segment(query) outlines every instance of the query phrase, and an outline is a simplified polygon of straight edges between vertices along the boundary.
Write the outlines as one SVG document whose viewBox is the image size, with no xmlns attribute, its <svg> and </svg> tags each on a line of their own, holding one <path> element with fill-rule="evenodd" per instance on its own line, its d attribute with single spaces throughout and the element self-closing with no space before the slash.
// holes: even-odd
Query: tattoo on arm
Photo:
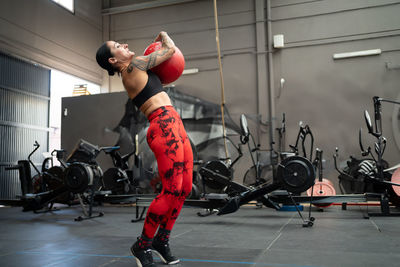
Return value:
<svg viewBox="0 0 400 267">
<path fill-rule="evenodd" d="M 175 45 L 171 38 L 164 32 L 162 32 L 161 35 L 162 39 L 162 43 L 167 47 L 169 48 L 174 46 Z"/>
<path fill-rule="evenodd" d="M 156 66 L 156 62 L 158 57 L 161 57 L 168 53 L 169 49 L 163 49 L 152 53 L 147 56 L 143 56 L 134 58 L 127 68 L 128 73 L 132 72 L 133 68 L 134 67 L 135 67 L 143 71 L 145 71 L 152 68 Z"/>
</svg>

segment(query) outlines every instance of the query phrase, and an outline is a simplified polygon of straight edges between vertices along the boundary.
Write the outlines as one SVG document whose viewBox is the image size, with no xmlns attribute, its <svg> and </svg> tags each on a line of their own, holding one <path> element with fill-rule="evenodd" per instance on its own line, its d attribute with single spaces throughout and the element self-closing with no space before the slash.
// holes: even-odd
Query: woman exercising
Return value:
<svg viewBox="0 0 400 267">
<path fill-rule="evenodd" d="M 174 43 L 165 32 L 160 32 L 155 41 L 162 41 L 162 48 L 146 56 L 135 56 L 134 52 L 130 51 L 127 44 L 123 44 L 113 41 L 108 41 L 99 48 L 96 55 L 96 59 L 99 65 L 111 75 L 117 72 L 122 78 L 122 82 L 130 98 L 133 102 L 144 114 L 151 123 L 147 132 L 147 141 L 157 160 L 159 174 L 162 181 L 162 191 L 152 202 L 148 210 L 141 236 L 137 240 L 130 249 L 137 262 L 138 266 L 154 266 L 151 250 L 155 251 L 166 264 L 175 264 L 180 261 L 170 253 L 169 242 L 170 233 L 181 210 L 186 197 L 191 191 L 192 184 L 193 158 L 191 146 L 180 117 L 173 107 L 170 98 L 164 91 L 159 79 L 150 69 L 171 58 L 175 51 Z"/>
</svg>

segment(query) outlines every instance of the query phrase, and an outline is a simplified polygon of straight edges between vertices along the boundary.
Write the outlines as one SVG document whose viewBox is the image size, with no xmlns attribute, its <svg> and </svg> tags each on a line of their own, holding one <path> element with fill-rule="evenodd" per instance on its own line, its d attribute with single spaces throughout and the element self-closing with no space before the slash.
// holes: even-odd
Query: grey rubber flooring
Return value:
<svg viewBox="0 0 400 267">
<path fill-rule="evenodd" d="M 345 210 L 338 206 L 329 207 L 322 213 L 313 208 L 313 215 L 316 219 L 314 226 L 310 228 L 303 228 L 301 220 L 296 212 L 275 211 L 267 208 L 257 209 L 253 206 L 243 207 L 236 213 L 223 216 L 200 217 L 195 214 L 202 209 L 184 208 L 171 235 L 171 250 L 182 260 L 177 266 L 260 266 L 283 267 L 378 266 L 400 266 L 400 217 L 372 217 L 368 219 L 363 218 L 366 207 L 352 206 Z M 105 216 L 79 222 L 74 221 L 75 217 L 82 214 L 79 206 L 64 207 L 59 211 L 41 214 L 23 213 L 20 208 L 0 208 L 0 266 L 48 267 L 53 266 L 99 266 L 137 266 L 129 252 L 129 248 L 141 231 L 143 222 L 131 223 L 135 212 L 135 207 L 104 206 L 94 208 L 104 212 Z M 159 258 L 154 258 L 158 266 L 163 266 Z M 370 211 L 379 209 L 369 207 Z M 307 215 L 306 209 L 303 215 Z"/>
</svg>

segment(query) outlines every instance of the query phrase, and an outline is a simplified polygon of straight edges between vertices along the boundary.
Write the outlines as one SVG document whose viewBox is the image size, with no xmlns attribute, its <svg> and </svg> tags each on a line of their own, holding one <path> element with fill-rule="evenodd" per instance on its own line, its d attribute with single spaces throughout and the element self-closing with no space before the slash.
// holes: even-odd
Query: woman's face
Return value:
<svg viewBox="0 0 400 267">
<path fill-rule="evenodd" d="M 110 49 L 112 54 L 117 61 L 122 63 L 123 62 L 130 62 L 133 57 L 136 54 L 128 49 L 128 44 L 121 44 L 117 42 L 113 41 L 108 41 L 107 44 Z M 111 62 L 109 63 L 113 63 L 115 62 Z"/>
</svg>

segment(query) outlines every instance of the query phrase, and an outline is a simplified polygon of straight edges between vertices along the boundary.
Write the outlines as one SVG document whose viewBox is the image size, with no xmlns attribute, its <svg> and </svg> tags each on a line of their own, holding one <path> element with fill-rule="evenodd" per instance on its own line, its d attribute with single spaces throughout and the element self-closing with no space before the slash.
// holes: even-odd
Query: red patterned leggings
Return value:
<svg viewBox="0 0 400 267">
<path fill-rule="evenodd" d="M 158 171 L 162 181 L 162 191 L 152 202 L 148 210 L 143 229 L 143 235 L 149 239 L 153 238 L 158 227 L 168 230 L 171 230 L 182 208 L 184 202 L 192 187 L 193 161 L 193 156 L 190 142 L 185 130 L 180 116 L 172 106 L 162 106 L 149 115 L 150 126 L 147 133 L 147 141 L 156 158 L 158 167 Z"/>
</svg>

